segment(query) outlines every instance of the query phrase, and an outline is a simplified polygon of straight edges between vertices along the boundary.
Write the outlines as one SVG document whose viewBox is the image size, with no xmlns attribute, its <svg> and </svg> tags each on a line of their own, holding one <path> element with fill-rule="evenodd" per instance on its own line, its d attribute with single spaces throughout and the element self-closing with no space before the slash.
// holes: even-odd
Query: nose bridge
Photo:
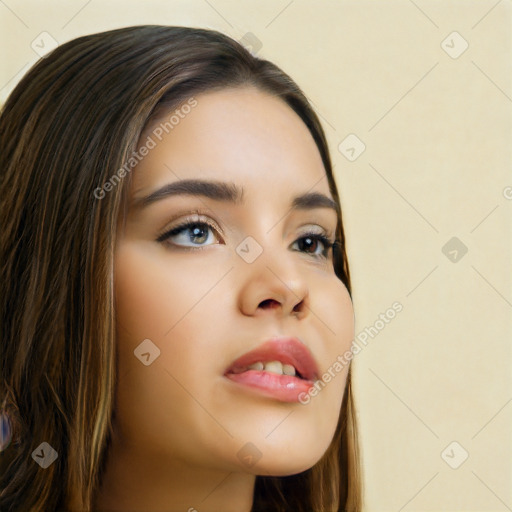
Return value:
<svg viewBox="0 0 512 512">
<path fill-rule="evenodd" d="M 241 291 L 245 296 L 244 305 L 250 304 L 250 309 L 257 308 L 274 309 L 278 302 L 284 314 L 288 314 L 300 307 L 308 295 L 308 288 L 305 275 L 301 274 L 297 262 L 297 256 L 289 246 L 291 242 L 286 244 L 277 225 L 272 229 L 267 227 L 265 231 L 263 227 L 255 234 L 246 236 L 235 249 L 240 259 L 242 281 L 246 289 Z M 258 225 L 262 226 L 261 220 Z"/>
<path fill-rule="evenodd" d="M 266 221 L 260 217 L 252 225 L 251 233 L 247 235 L 237 247 L 236 252 L 245 263 L 250 267 L 249 270 L 260 272 L 269 272 L 279 273 L 283 281 L 290 279 L 289 275 L 293 273 L 294 264 L 292 260 L 294 255 L 289 247 L 289 243 L 284 241 L 282 233 L 281 221 L 272 223 L 270 220 Z M 253 229 L 255 225 L 258 229 Z"/>
</svg>

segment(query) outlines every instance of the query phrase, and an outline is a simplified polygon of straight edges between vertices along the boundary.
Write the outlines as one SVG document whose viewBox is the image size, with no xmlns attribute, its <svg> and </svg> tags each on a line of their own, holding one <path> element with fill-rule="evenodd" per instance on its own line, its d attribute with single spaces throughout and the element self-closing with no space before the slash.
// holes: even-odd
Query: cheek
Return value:
<svg viewBox="0 0 512 512">
<path fill-rule="evenodd" d="M 222 324 L 219 320 L 227 310 L 228 295 L 219 291 L 223 286 L 216 286 L 225 271 L 222 265 L 198 265 L 194 258 L 180 258 L 179 265 L 174 261 L 178 259 L 167 255 L 159 248 L 147 247 L 139 243 L 124 242 L 117 250 L 115 264 L 115 279 L 116 315 L 118 330 L 117 340 L 119 369 L 121 374 L 135 368 L 139 371 L 141 364 L 134 355 L 134 350 L 147 338 L 159 348 L 160 354 L 154 366 L 164 368 L 177 377 L 181 375 L 188 379 L 191 368 L 204 374 L 212 365 L 214 346 L 209 340 L 214 339 Z M 222 340 L 226 333 L 219 332 L 218 339 Z"/>
<path fill-rule="evenodd" d="M 115 268 L 115 283 L 118 365 L 119 378 L 116 395 L 117 421 L 125 437 L 133 440 L 145 438 L 147 450 L 165 449 L 167 453 L 174 453 L 176 447 L 187 445 L 186 435 L 190 435 L 183 425 L 201 425 L 208 421 L 202 409 L 191 399 L 191 395 L 203 401 L 204 381 L 212 382 L 216 375 L 214 345 L 208 341 L 216 336 L 222 339 L 218 320 L 220 311 L 227 308 L 221 293 L 212 287 L 223 273 L 221 266 L 199 266 L 183 259 L 178 267 L 172 265 L 169 258 L 160 251 L 145 247 L 139 243 L 123 242 L 116 251 Z M 159 356 L 152 360 L 152 344 L 149 349 L 151 363 L 146 366 L 135 356 L 134 352 L 146 338 L 159 349 Z M 202 432 L 195 432 L 196 439 Z"/>
<path fill-rule="evenodd" d="M 318 318 L 316 323 L 323 333 L 324 342 L 319 353 L 320 382 L 310 392 L 304 399 L 314 416 L 323 418 L 318 427 L 326 431 L 334 432 L 338 419 L 347 378 L 350 361 L 344 356 L 351 347 L 354 336 L 354 312 L 352 302 L 348 291 L 343 283 L 337 279 L 331 279 L 322 286 L 321 291 L 317 295 L 316 307 L 312 307 L 311 313 Z"/>
<path fill-rule="evenodd" d="M 316 323 L 322 328 L 326 342 L 324 345 L 325 354 L 329 367 L 334 363 L 337 357 L 349 349 L 354 338 L 354 333 L 355 325 L 353 304 L 347 289 L 343 283 L 337 278 L 330 278 L 327 282 L 319 284 L 319 288 L 315 296 L 316 299 L 311 308 L 311 313 L 318 318 Z M 325 358 L 321 361 L 325 363 Z"/>
<path fill-rule="evenodd" d="M 117 249 L 114 267 L 115 271 L 115 294 L 117 323 L 121 331 L 133 338 L 146 338 L 155 339 L 160 338 L 171 325 L 173 319 L 170 315 L 166 317 L 162 314 L 165 304 L 168 313 L 175 310 L 173 302 L 179 302 L 179 273 L 175 276 L 170 276 L 172 269 L 164 270 L 157 259 L 151 257 L 150 251 L 129 243 L 125 243 Z"/>
<path fill-rule="evenodd" d="M 179 266 L 170 258 L 165 256 L 160 248 L 146 247 L 142 244 L 125 242 L 116 250 L 115 269 L 115 293 L 117 321 L 120 329 L 133 338 L 163 340 L 180 322 L 197 302 L 201 300 L 215 281 L 215 273 L 207 266 L 194 264 L 192 257 L 189 264 L 185 259 L 180 260 Z"/>
</svg>

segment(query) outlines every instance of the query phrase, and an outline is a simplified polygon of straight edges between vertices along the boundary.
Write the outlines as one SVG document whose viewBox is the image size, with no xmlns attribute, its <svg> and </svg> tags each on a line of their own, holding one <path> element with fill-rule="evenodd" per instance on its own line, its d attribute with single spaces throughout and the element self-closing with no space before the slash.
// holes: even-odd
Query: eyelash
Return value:
<svg viewBox="0 0 512 512">
<path fill-rule="evenodd" d="M 158 237 L 155 241 L 162 243 L 168 243 L 167 241 L 170 237 L 175 236 L 185 231 L 194 227 L 207 227 L 218 233 L 219 229 L 212 223 L 205 219 L 203 220 L 188 220 L 179 225 L 174 227 L 160 235 Z M 295 242 L 309 238 L 322 243 L 324 250 L 319 254 L 308 253 L 304 251 L 298 251 L 300 252 L 304 252 L 318 259 L 327 259 L 328 253 L 337 243 L 337 242 L 330 239 L 324 234 L 312 232 L 306 232 L 299 238 Z M 185 246 L 169 243 L 173 246 L 184 249 L 202 249 L 208 246 L 199 246 L 195 247 Z"/>
</svg>

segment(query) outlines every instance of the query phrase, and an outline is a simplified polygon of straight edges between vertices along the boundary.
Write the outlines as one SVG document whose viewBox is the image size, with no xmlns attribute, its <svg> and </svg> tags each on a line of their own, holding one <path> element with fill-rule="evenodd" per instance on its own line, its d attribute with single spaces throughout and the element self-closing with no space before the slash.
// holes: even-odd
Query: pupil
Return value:
<svg viewBox="0 0 512 512">
<path fill-rule="evenodd" d="M 318 241 L 311 239 L 313 238 L 308 237 L 308 238 L 303 239 L 305 245 L 310 248 L 313 246 L 313 250 L 315 249 L 314 244 Z"/>
<path fill-rule="evenodd" d="M 196 227 L 192 229 L 192 235 L 196 242 L 204 242 L 207 238 L 207 229 L 198 227 Z M 198 241 L 197 238 L 201 238 Z"/>
</svg>

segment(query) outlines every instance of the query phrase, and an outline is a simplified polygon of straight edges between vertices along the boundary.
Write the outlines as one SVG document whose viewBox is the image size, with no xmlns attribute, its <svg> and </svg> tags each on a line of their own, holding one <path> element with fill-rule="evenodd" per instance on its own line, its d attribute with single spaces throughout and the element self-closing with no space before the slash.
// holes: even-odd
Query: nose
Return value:
<svg viewBox="0 0 512 512">
<path fill-rule="evenodd" d="M 299 319 L 305 318 L 309 310 L 309 288 L 304 275 L 300 273 L 297 262 L 292 260 L 298 257 L 287 249 L 280 251 L 274 251 L 266 249 L 255 261 L 249 264 L 240 261 L 242 268 L 240 272 L 244 277 L 240 279 L 239 306 L 243 314 L 249 316 L 257 316 L 273 314 L 284 318 L 294 314 Z"/>
</svg>

